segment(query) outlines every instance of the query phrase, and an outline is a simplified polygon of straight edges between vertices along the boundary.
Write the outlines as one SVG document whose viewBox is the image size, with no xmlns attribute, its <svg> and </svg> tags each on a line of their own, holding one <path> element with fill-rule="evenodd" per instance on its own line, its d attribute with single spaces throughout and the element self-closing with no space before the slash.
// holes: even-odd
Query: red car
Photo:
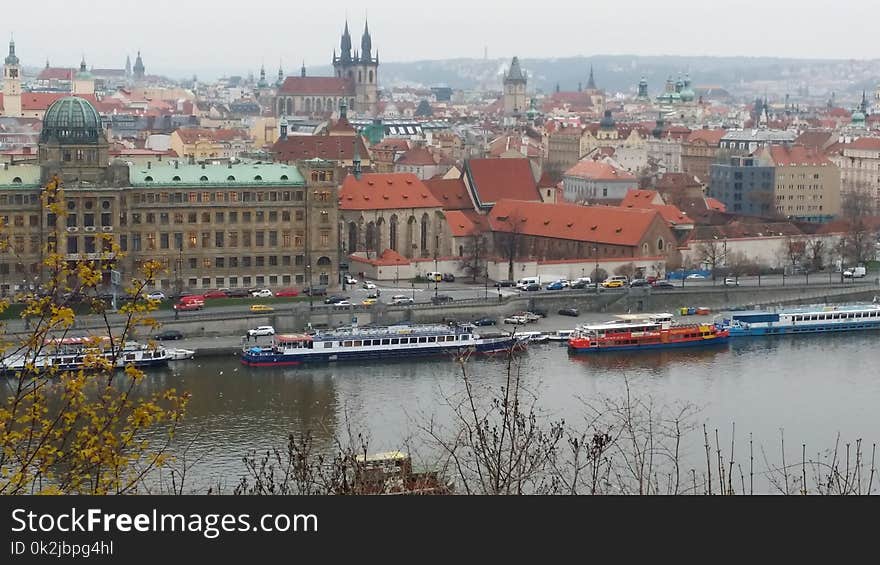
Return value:
<svg viewBox="0 0 880 565">
<path fill-rule="evenodd" d="M 299 296 L 299 291 L 295 289 L 291 288 L 289 289 L 283 289 L 276 292 L 275 295 L 277 297 L 295 297 Z"/>
<path fill-rule="evenodd" d="M 212 290 L 205 293 L 204 296 L 207 299 L 214 299 L 227 298 L 229 294 L 222 290 Z"/>
<path fill-rule="evenodd" d="M 189 301 L 191 302 L 182 302 L 178 303 L 173 306 L 174 310 L 181 311 L 190 311 L 201 310 L 204 306 L 204 302 Z"/>
</svg>

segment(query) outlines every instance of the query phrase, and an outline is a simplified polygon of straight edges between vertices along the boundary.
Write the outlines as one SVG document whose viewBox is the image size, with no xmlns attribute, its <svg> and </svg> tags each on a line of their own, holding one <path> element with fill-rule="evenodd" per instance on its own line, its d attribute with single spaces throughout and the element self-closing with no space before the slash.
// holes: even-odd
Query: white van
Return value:
<svg viewBox="0 0 880 565">
<path fill-rule="evenodd" d="M 440 272 L 428 272 L 425 276 L 428 281 L 435 282 L 442 282 L 442 273 Z"/>
<path fill-rule="evenodd" d="M 540 277 L 527 277 L 517 281 L 516 288 L 522 290 L 523 290 L 532 284 L 541 284 Z"/>
</svg>

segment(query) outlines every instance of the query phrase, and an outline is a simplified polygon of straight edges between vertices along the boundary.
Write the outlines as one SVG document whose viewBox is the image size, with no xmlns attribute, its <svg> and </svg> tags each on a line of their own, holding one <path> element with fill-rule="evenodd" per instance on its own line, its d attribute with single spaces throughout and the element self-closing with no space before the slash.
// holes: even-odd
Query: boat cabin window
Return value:
<svg viewBox="0 0 880 565">
<path fill-rule="evenodd" d="M 436 343 L 437 339 L 435 336 L 431 336 L 427 338 L 428 343 Z"/>
<path fill-rule="evenodd" d="M 469 335 L 471 334 L 464 334 L 462 337 L 463 340 L 469 340 L 471 336 Z"/>
<path fill-rule="evenodd" d="M 397 345 L 401 343 L 403 341 L 398 338 L 393 338 L 390 340 L 392 345 Z"/>
<path fill-rule="evenodd" d="M 381 339 L 381 344 L 384 345 L 389 345 L 391 341 L 390 339 L 383 339 L 382 341 Z"/>
<path fill-rule="evenodd" d="M 353 346 L 355 347 L 359 347 L 363 345 L 363 342 L 360 340 L 357 340 L 353 341 Z"/>
<path fill-rule="evenodd" d="M 446 336 L 445 339 L 445 341 L 450 342 L 448 341 L 453 341 L 455 340 L 455 336 Z"/>
<path fill-rule="evenodd" d="M 323 346 L 324 346 L 325 350 L 327 348 L 332 348 L 333 344 L 333 342 L 324 342 Z"/>
<path fill-rule="evenodd" d="M 352 342 L 350 341 L 346 341 L 344 342 L 343 343 L 343 347 L 350 347 L 352 346 Z"/>
</svg>

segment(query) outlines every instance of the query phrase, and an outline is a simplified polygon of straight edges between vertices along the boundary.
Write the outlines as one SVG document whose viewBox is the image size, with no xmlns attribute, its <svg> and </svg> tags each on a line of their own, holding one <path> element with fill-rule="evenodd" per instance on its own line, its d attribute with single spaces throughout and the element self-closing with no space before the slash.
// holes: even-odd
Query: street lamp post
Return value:
<svg viewBox="0 0 880 565">
<path fill-rule="evenodd" d="M 435 235 L 434 261 L 435 263 L 435 273 L 439 271 L 438 262 L 439 235 Z M 436 274 L 434 276 L 434 296 L 437 297 L 438 295 L 438 283 L 437 279 Z"/>
<path fill-rule="evenodd" d="M 311 311 L 313 308 L 313 303 L 314 289 L 312 283 L 311 269 L 311 265 L 307 263 L 306 267 L 308 284 L 309 292 L 309 307 Z"/>
<path fill-rule="evenodd" d="M 596 265 L 594 276 L 596 280 L 591 282 L 595 283 L 596 294 L 600 293 L 599 292 L 599 264 L 598 247 L 599 246 L 595 245 L 591 248 L 594 254 Z"/>
</svg>

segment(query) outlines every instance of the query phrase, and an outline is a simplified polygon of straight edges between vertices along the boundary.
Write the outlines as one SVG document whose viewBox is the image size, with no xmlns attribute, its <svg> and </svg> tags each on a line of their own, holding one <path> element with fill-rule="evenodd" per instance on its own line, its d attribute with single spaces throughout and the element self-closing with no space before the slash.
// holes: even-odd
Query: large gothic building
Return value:
<svg viewBox="0 0 880 565">
<path fill-rule="evenodd" d="M 333 77 L 308 77 L 304 65 L 299 77 L 288 77 L 280 84 L 275 102 L 275 112 L 277 117 L 297 115 L 305 115 L 310 116 L 331 114 L 338 111 L 343 104 L 356 114 L 362 116 L 375 116 L 378 108 L 378 69 L 379 63 L 378 52 L 373 53 L 371 36 L 366 23 L 362 37 L 360 53 L 352 48 L 352 40 L 347 21 L 340 42 L 341 50 L 339 54 L 334 50 L 332 61 L 335 73 Z"/>
</svg>

